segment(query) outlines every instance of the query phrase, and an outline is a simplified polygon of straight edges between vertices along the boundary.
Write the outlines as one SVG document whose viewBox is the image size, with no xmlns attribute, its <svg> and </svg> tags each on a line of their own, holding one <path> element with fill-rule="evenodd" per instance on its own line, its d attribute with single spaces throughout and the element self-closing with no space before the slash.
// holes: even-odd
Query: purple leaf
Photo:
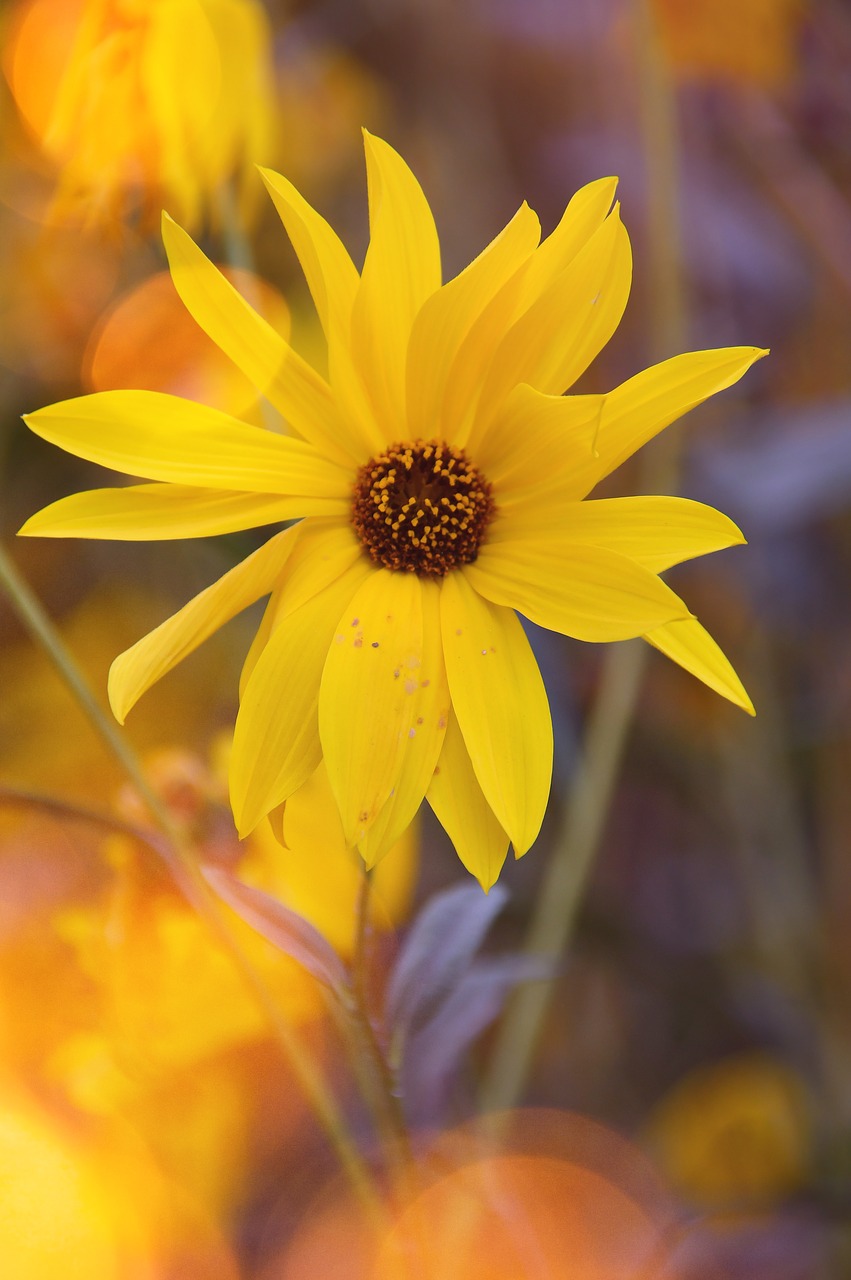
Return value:
<svg viewBox="0 0 851 1280">
<path fill-rule="evenodd" d="M 547 979 L 552 973 L 552 963 L 538 956 L 509 955 L 477 963 L 464 974 L 428 1023 L 408 1039 L 402 1066 L 403 1089 L 411 1119 L 416 1122 L 433 1120 L 439 1112 L 452 1077 L 462 1057 L 479 1035 L 499 1014 L 510 991 L 519 983 Z"/>
<path fill-rule="evenodd" d="M 221 898 L 247 923 L 274 945 L 293 959 L 346 1004 L 349 1000 L 349 987 L 347 974 L 343 963 L 328 942 L 311 923 L 267 893 L 243 883 L 222 869 L 208 866 L 203 868 L 204 877 Z"/>
<path fill-rule="evenodd" d="M 429 900 L 416 919 L 401 950 L 388 985 L 385 1010 L 387 1028 L 393 1036 L 406 1032 L 415 1022 L 428 1016 L 441 996 L 456 983 L 469 966 L 491 924 L 506 902 L 508 893 L 498 885 L 486 895 L 473 884 L 464 884 L 439 893 Z"/>
</svg>

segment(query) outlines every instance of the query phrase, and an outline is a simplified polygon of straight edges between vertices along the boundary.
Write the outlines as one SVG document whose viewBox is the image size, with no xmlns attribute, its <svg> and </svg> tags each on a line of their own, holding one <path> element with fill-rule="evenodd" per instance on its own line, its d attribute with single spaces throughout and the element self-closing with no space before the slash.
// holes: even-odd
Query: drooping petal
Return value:
<svg viewBox="0 0 851 1280">
<path fill-rule="evenodd" d="M 474 321 L 503 286 L 531 256 L 538 243 L 541 228 L 536 214 L 524 203 L 510 222 L 473 262 L 426 301 L 414 321 L 408 353 L 407 372 L 408 431 L 412 437 L 427 439 L 434 436 L 438 428 L 448 372 L 463 340 Z"/>
<path fill-rule="evenodd" d="M 274 627 L 246 684 L 236 722 L 230 768 L 230 797 L 238 830 L 242 839 L 264 816 L 292 794 L 313 772 L 322 756 L 318 719 L 318 697 L 322 672 L 340 615 L 371 568 L 363 558 Z"/>
<path fill-rule="evenodd" d="M 462 863 L 487 892 L 496 881 L 508 851 L 509 838 L 497 820 L 480 787 L 454 711 L 450 715 L 439 761 L 426 795 L 435 814 L 449 836 Z"/>
<path fill-rule="evenodd" d="M 513 612 L 484 600 L 467 580 L 467 570 L 448 574 L 441 591 L 441 615 L 444 652 L 452 702 L 476 776 L 488 803 L 514 845 L 517 856 L 524 854 L 537 836 L 545 810 L 551 782 L 553 741 L 549 706 L 540 673 L 521 624 Z"/>
<path fill-rule="evenodd" d="M 527 382 L 543 393 L 560 394 L 585 370 L 616 330 L 627 302 L 631 281 L 631 253 L 629 240 L 617 207 L 571 262 L 508 331 L 496 351 L 482 390 L 469 443 L 472 448 L 482 439 L 499 408 L 516 385 Z"/>
<path fill-rule="evenodd" d="M 171 273 L 178 294 L 197 323 L 283 415 L 295 431 L 332 458 L 343 464 L 357 456 L 357 439 L 352 439 L 326 382 L 315 372 L 237 291 L 178 224 L 164 214 L 162 230 Z"/>
<path fill-rule="evenodd" d="M 541 295 L 556 275 L 569 265 L 606 219 L 611 207 L 617 185 L 617 178 L 602 178 L 585 185 L 570 200 L 558 225 L 536 250 L 529 268 L 524 277 L 519 306 L 524 310 Z"/>
<path fill-rule="evenodd" d="M 217 535 L 297 518 L 307 515 L 345 514 L 349 504 L 340 498 L 286 498 L 279 495 L 251 494 L 196 488 L 182 485 L 155 483 L 151 484 L 85 491 L 63 498 L 34 514 L 19 531 L 24 536 L 65 537 L 123 540 L 157 540 L 191 538 Z"/>
<path fill-rule="evenodd" d="M 215 409 L 168 394 L 150 391 L 104 391 L 55 404 L 24 417 L 33 432 L 73 454 L 112 469 L 152 479 L 199 487 L 293 496 L 341 498 L 351 494 L 352 473 L 332 463 L 305 442 L 249 426 Z"/>
<path fill-rule="evenodd" d="M 437 583 L 425 580 L 421 582 L 423 626 L 423 649 L 422 672 L 433 672 L 421 679 L 417 697 L 419 705 L 414 725 L 408 730 L 403 763 L 393 791 L 358 846 L 367 866 L 372 866 L 389 850 L 414 819 L 433 776 L 442 747 L 450 710 L 450 700 L 442 648 L 440 617 L 440 589 Z"/>
<path fill-rule="evenodd" d="M 516 610 L 539 625 L 587 642 L 608 642 L 632 638 L 675 619 L 692 616 L 683 601 L 653 573 L 621 554 L 599 547 L 565 541 L 557 531 L 547 530 L 539 538 L 489 544 L 482 549 L 476 562 L 465 567 L 464 573 L 471 586 L 490 602 Z"/>
<path fill-rule="evenodd" d="M 673 622 L 645 634 L 644 639 L 712 689 L 743 709 L 751 715 L 755 714 L 753 704 L 736 673 L 716 642 L 694 617 Z"/>
<path fill-rule="evenodd" d="M 108 693 L 114 715 L 121 724 L 141 695 L 225 623 L 270 590 L 281 574 L 299 535 L 300 527 L 296 526 L 276 535 L 189 602 L 179 611 L 115 659 L 109 672 Z"/>
<path fill-rule="evenodd" d="M 369 392 L 387 443 L 399 438 L 405 419 L 405 373 L 408 343 L 414 318 L 426 299 L 441 286 L 439 242 L 431 211 L 419 183 L 401 158 L 389 145 L 365 132 L 370 221 L 370 241 L 352 314 L 352 350 L 356 365 Z"/>
<path fill-rule="evenodd" d="M 319 703 L 319 722 L 323 753 L 348 842 L 359 845 L 409 767 L 419 772 L 422 759 L 416 730 L 429 726 L 428 734 L 440 735 L 438 720 L 446 706 L 441 704 L 441 655 L 431 636 L 427 647 L 424 641 L 423 584 L 416 575 L 373 568 L 340 618 L 332 641 L 322 678 Z M 421 799 L 429 778 L 423 777 Z"/>
<path fill-rule="evenodd" d="M 640 496 L 563 503 L 532 501 L 515 505 L 493 523 L 489 544 L 494 547 L 503 542 L 536 541 L 542 546 L 554 535 L 560 544 L 571 543 L 604 548 L 630 559 L 653 573 L 659 573 L 677 563 L 745 542 L 742 533 L 729 518 L 710 506 L 689 499 L 667 496 Z"/>
</svg>

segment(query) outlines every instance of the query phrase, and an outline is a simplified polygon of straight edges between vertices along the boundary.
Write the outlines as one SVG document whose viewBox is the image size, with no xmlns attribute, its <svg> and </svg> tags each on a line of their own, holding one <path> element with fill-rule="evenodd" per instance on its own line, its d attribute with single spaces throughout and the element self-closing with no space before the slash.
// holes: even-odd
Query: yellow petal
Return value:
<svg viewBox="0 0 851 1280">
<path fill-rule="evenodd" d="M 751 714 L 755 714 L 753 704 L 732 666 L 717 644 L 695 618 L 672 622 L 645 634 L 644 639 L 718 693 Z"/>
<path fill-rule="evenodd" d="M 25 417 L 26 424 L 39 436 L 73 454 L 112 469 L 152 479 L 193 486 L 292 496 L 343 498 L 351 493 L 352 473 L 330 462 L 305 442 L 251 427 L 213 408 L 167 394 L 150 391 L 105 391 L 54 404 Z"/>
<path fill-rule="evenodd" d="M 536 214 L 524 203 L 505 228 L 470 265 L 426 301 L 414 321 L 408 354 L 407 378 L 408 430 L 412 437 L 430 438 L 437 432 L 448 372 L 461 344 L 473 322 L 503 286 L 530 257 L 538 244 L 540 225 Z"/>
<path fill-rule="evenodd" d="M 451 712 L 441 754 L 427 793 L 427 798 L 435 814 L 447 833 L 463 865 L 480 883 L 486 893 L 497 880 L 508 850 L 509 838 L 497 820 L 480 787 L 455 714 Z"/>
<path fill-rule="evenodd" d="M 316 212 L 287 179 L 269 169 L 260 168 L 260 172 L 300 262 L 328 343 L 348 342 L 352 307 L 359 281 L 359 275 L 345 247 L 327 221 Z"/>
<path fill-rule="evenodd" d="M 234 815 L 241 838 L 254 829 L 261 819 L 304 783 L 321 760 L 317 705 L 321 675 L 339 618 L 371 567 L 363 558 L 284 619 L 273 630 L 246 684 L 236 722 L 230 768 L 230 795 Z"/>
<path fill-rule="evenodd" d="M 431 780 L 443 743 L 450 707 L 449 693 L 442 650 L 440 619 L 440 588 L 436 582 L 422 581 L 423 645 L 422 671 L 434 673 L 424 686 L 422 678 L 416 696 L 418 704 L 415 722 L 408 731 L 403 763 L 393 791 L 358 846 L 367 866 L 373 866 L 394 844 L 414 819 Z"/>
<path fill-rule="evenodd" d="M 604 548 L 630 559 L 653 573 L 658 573 L 680 562 L 745 542 L 742 533 L 729 518 L 710 506 L 684 498 L 665 496 L 641 496 L 574 502 L 541 504 L 537 499 L 514 505 L 493 523 L 489 545 L 494 547 L 503 541 L 536 540 L 543 546 L 553 534 L 560 544 L 573 543 Z"/>
<path fill-rule="evenodd" d="M 617 207 L 571 262 L 509 330 L 496 351 L 481 394 L 470 439 L 471 448 L 482 438 L 496 413 L 514 387 L 525 382 L 545 393 L 560 394 L 580 376 L 613 334 L 626 306 L 631 282 L 631 254 L 629 240 Z"/>
<path fill-rule="evenodd" d="M 304 515 L 345 514 L 349 504 L 345 499 L 305 498 L 284 498 L 278 495 L 250 494 L 195 488 L 183 485 L 155 483 L 151 484 L 86 491 L 63 498 L 34 514 L 18 532 L 25 536 L 70 537 L 127 540 L 157 540 L 202 537 L 232 532 L 300 517 Z"/>
<path fill-rule="evenodd" d="M 494 494 L 500 510 L 506 510 L 543 487 L 558 495 L 570 485 L 574 469 L 593 453 L 604 397 L 597 395 L 557 397 L 543 395 L 522 383 L 512 391 L 474 453 L 475 462 L 494 487 Z"/>
<path fill-rule="evenodd" d="M 299 534 L 299 525 L 275 536 L 209 587 L 191 600 L 179 611 L 115 659 L 109 672 L 108 693 L 114 715 L 122 724 L 129 711 L 143 693 L 225 623 L 270 590 L 282 571 Z"/>
<path fill-rule="evenodd" d="M 768 354 L 767 350 L 750 347 L 739 347 L 685 353 L 644 370 L 606 395 L 593 453 L 577 460 L 574 478 L 566 497 L 582 498 L 600 481 L 668 425 L 712 395 L 736 383 L 753 363 Z"/>
<path fill-rule="evenodd" d="M 196 322 L 284 417 L 293 429 L 329 456 L 344 465 L 355 456 L 356 442 L 349 439 L 346 426 L 341 418 L 328 385 L 250 305 L 177 223 L 164 213 L 161 228 L 175 290 Z"/>
<path fill-rule="evenodd" d="M 466 580 L 466 570 L 447 575 L 440 595 L 443 644 L 452 702 L 477 779 L 490 807 L 513 843 L 518 857 L 526 852 L 538 834 L 548 799 L 552 769 L 552 727 L 545 689 L 529 643 L 514 612 L 483 600 Z"/>
<path fill-rule="evenodd" d="M 405 420 L 405 371 L 408 343 L 414 318 L 425 300 L 441 286 L 439 241 L 430 209 L 418 182 L 406 164 L 388 144 L 364 131 L 370 215 L 370 240 L 352 316 L 352 352 L 372 400 L 387 442 L 398 439 Z"/>
<path fill-rule="evenodd" d="M 584 641 L 607 642 L 632 638 L 674 619 L 691 616 L 681 599 L 655 575 L 623 555 L 596 546 L 585 546 L 564 541 L 556 531 L 548 530 L 540 537 L 528 540 L 502 541 L 484 546 L 476 562 L 465 567 L 464 573 L 473 588 L 492 603 L 516 609 L 537 624 Z"/>
<path fill-rule="evenodd" d="M 433 636 L 424 639 L 423 582 L 415 575 L 373 568 L 339 619 L 322 677 L 319 704 L 319 722 L 323 753 L 348 842 L 359 845 L 408 768 L 421 778 L 421 801 L 436 757 L 436 749 L 426 776 L 422 776 L 422 752 L 416 731 L 424 729 L 436 748 L 441 731 L 438 718 L 446 712 L 441 700 L 442 656 Z"/>
<path fill-rule="evenodd" d="M 544 291 L 556 275 L 572 262 L 578 253 L 602 224 L 610 211 L 617 184 L 617 178 L 607 177 L 588 183 L 574 194 L 556 228 L 542 243 L 535 253 L 529 269 L 524 276 L 520 305 L 524 310 Z"/>
</svg>

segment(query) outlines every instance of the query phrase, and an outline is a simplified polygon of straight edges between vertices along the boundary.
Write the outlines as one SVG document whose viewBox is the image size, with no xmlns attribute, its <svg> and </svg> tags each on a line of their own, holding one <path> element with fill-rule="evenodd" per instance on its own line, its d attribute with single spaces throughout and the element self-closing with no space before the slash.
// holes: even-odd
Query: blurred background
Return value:
<svg viewBox="0 0 851 1280">
<path fill-rule="evenodd" d="M 743 344 L 773 349 L 737 387 L 690 414 L 657 448 L 612 476 L 606 494 L 673 489 L 717 506 L 737 520 L 751 544 L 678 569 L 671 578 L 729 655 L 758 707 L 753 721 L 650 651 L 611 752 L 616 778 L 599 835 L 581 854 L 568 944 L 532 1063 L 513 1102 L 591 1117 L 651 1157 L 666 1186 L 710 1232 L 676 1274 L 805 1280 L 851 1274 L 851 307 L 851 12 L 845 0 L 302 0 L 8 0 L 0 15 L 0 535 L 104 703 L 110 660 L 259 543 L 262 532 L 170 545 L 13 539 L 23 519 L 52 499 L 114 479 L 40 442 L 19 414 L 86 391 L 143 386 L 195 398 L 262 424 L 257 397 L 185 315 L 169 281 L 157 226 L 162 207 L 183 223 L 269 320 L 314 354 L 319 333 L 295 258 L 253 169 L 258 162 L 284 172 L 335 226 L 359 263 L 368 239 L 361 125 L 390 140 L 416 172 L 436 213 L 447 279 L 473 258 L 527 199 L 549 232 L 577 186 L 614 173 L 635 255 L 634 291 L 621 329 L 577 389 L 600 392 L 679 350 Z M 82 1277 L 284 1277 L 312 1274 L 287 1259 L 297 1225 L 335 1165 L 241 980 L 145 846 L 118 828 L 146 822 L 143 806 L 5 600 L 0 602 L 0 1153 L 19 1172 L 17 1212 L 36 1243 L 0 1238 L 24 1277 L 46 1275 L 56 1257 Z M 259 614 L 245 614 L 145 696 L 126 728 L 155 788 L 201 849 L 306 913 L 346 955 L 352 944 L 355 886 L 341 869 L 339 894 L 316 893 L 317 832 L 306 820 L 303 848 L 282 851 L 270 837 L 237 847 L 222 784 L 240 667 Z M 490 940 L 494 951 L 522 948 L 549 860 L 571 840 L 569 793 L 600 691 L 617 685 L 618 657 L 541 631 L 532 635 L 550 693 L 558 745 L 551 811 L 535 849 L 503 875 L 511 895 Z M 334 1081 L 364 1144 L 370 1140 L 322 1002 L 302 971 L 246 930 L 246 946 Z M 421 903 L 464 875 L 444 836 L 426 816 L 387 871 L 384 953 Z M 467 1117 L 504 1047 L 491 1027 L 430 1096 L 428 1124 L 443 1130 Z M 114 826 L 81 819 L 78 807 L 114 816 Z"/>
</svg>

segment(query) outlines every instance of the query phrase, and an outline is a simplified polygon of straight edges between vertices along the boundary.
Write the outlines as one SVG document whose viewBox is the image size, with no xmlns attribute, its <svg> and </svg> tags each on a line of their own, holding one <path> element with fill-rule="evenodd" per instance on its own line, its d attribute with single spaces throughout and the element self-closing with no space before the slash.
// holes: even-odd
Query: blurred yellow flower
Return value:
<svg viewBox="0 0 851 1280">
<path fill-rule="evenodd" d="M 748 1053 L 693 1072 L 677 1085 L 657 1108 L 647 1133 L 650 1148 L 678 1192 L 698 1204 L 714 1208 L 762 1208 L 795 1191 L 807 1179 L 811 1157 L 811 1118 L 806 1090 L 801 1080 L 785 1066 L 765 1055 Z"/>
<path fill-rule="evenodd" d="M 609 178 L 591 184 L 574 196 L 556 230 L 541 243 L 539 219 L 525 203 L 501 234 L 458 277 L 441 286 L 439 243 L 431 211 L 413 174 L 390 146 L 366 133 L 371 240 L 361 274 L 329 225 L 283 177 L 263 174 L 304 270 L 328 340 L 328 379 L 309 366 L 242 298 L 171 219 L 163 225 L 174 283 L 191 313 L 289 421 L 292 436 L 261 431 L 211 409 L 156 392 L 104 392 L 42 409 L 26 419 L 35 433 L 79 456 L 158 483 L 73 495 L 30 518 L 24 534 L 135 539 L 201 536 L 299 518 L 114 662 L 108 687 L 114 712 L 121 721 L 142 693 L 222 624 L 262 595 L 272 596 L 245 664 L 230 773 L 231 800 L 241 835 L 297 792 L 324 760 L 347 843 L 374 865 L 406 829 L 426 795 L 465 864 L 486 888 L 498 877 L 510 840 L 518 857 L 535 841 L 547 803 L 552 771 L 552 730 L 545 688 L 517 614 L 577 639 L 608 642 L 640 635 L 733 702 L 752 711 L 748 696 L 723 654 L 658 573 L 683 560 L 744 541 L 733 522 L 707 506 L 671 496 L 583 501 L 598 482 L 673 420 L 739 378 L 764 352 L 748 347 L 684 354 L 640 373 L 607 395 L 563 396 L 614 333 L 630 293 L 631 253 Z"/>
<path fill-rule="evenodd" d="M 110 223 L 133 213 L 149 224 L 165 205 L 186 225 L 198 226 L 224 184 L 236 174 L 240 182 L 267 153 L 274 107 L 269 24 L 259 0 L 31 0 L 21 8 L 5 63 L 20 112 L 59 171 L 54 213 L 57 218 Z M 243 200 L 249 199 L 251 190 L 242 185 Z"/>
<path fill-rule="evenodd" d="M 683 75 L 698 78 L 720 78 L 772 88 L 789 79 L 795 66 L 796 44 L 807 0 L 652 0 L 662 40 L 672 65 Z"/>
</svg>

